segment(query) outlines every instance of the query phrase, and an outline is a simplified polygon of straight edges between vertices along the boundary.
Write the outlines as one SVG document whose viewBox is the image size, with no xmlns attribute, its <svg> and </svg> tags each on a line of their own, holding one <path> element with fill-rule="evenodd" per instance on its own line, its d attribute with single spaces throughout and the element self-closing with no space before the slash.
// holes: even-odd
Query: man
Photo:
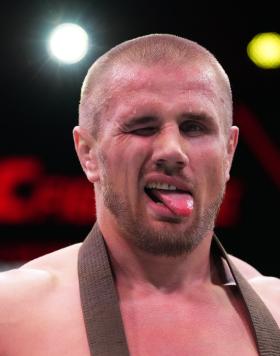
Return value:
<svg viewBox="0 0 280 356">
<path fill-rule="evenodd" d="M 90 69 L 83 84 L 79 114 L 79 126 L 74 129 L 75 146 L 82 168 L 95 190 L 97 224 L 84 245 L 76 244 L 29 262 L 20 268 L 3 273 L 1 277 L 0 303 L 0 354 L 5 356 L 84 355 L 135 355 L 139 356 L 186 355 L 261 355 L 260 342 L 240 289 L 233 277 L 235 269 L 230 270 L 217 241 L 213 237 L 215 219 L 221 203 L 238 139 L 238 128 L 232 125 L 232 104 L 230 84 L 227 75 L 212 54 L 196 43 L 173 35 L 150 35 L 131 40 L 117 46 L 97 60 Z M 248 264 L 234 257 L 229 258 L 261 298 L 271 314 L 272 324 L 276 333 L 280 324 L 280 284 L 278 279 L 263 276 Z M 89 275 L 91 263 L 97 266 Z M 104 238 L 106 249 L 100 247 Z M 117 343 L 111 345 L 116 333 Z M 110 288 L 110 275 L 114 284 Z"/>
</svg>

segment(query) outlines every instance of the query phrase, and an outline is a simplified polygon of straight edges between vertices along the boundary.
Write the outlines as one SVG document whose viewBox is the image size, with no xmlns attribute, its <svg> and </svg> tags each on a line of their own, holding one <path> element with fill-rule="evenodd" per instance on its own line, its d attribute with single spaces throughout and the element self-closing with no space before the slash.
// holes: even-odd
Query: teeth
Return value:
<svg viewBox="0 0 280 356">
<path fill-rule="evenodd" d="M 173 191 L 177 189 L 176 186 L 172 185 L 170 185 L 166 183 L 150 182 L 152 183 L 147 184 L 146 188 L 153 189 L 171 190 Z"/>
</svg>

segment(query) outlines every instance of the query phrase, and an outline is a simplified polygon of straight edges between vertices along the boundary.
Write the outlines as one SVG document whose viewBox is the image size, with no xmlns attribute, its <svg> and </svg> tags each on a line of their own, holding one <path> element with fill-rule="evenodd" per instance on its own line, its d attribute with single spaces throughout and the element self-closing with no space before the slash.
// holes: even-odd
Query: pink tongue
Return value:
<svg viewBox="0 0 280 356">
<path fill-rule="evenodd" d="M 185 217 L 190 215 L 192 213 L 193 207 L 193 198 L 190 194 L 181 192 L 177 192 L 164 190 L 153 189 L 153 194 L 166 206 L 174 213 L 177 215 Z"/>
</svg>

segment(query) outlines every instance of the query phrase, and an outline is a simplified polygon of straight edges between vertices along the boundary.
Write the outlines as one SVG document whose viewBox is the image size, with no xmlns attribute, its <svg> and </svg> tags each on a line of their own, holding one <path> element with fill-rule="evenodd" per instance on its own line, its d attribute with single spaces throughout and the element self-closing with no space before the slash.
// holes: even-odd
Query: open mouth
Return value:
<svg viewBox="0 0 280 356">
<path fill-rule="evenodd" d="M 173 214 L 180 216 L 189 216 L 193 209 L 193 198 L 192 194 L 188 191 L 179 190 L 174 186 L 166 184 L 154 183 L 147 185 L 144 189 L 145 192 L 151 201 L 152 201 L 158 205 L 164 206 L 170 210 Z"/>
<path fill-rule="evenodd" d="M 154 189 L 152 189 L 145 187 L 144 190 L 146 194 L 147 194 L 150 199 L 156 203 L 160 203 L 163 204 L 162 202 L 157 196 L 154 191 Z"/>
<path fill-rule="evenodd" d="M 161 201 L 162 194 L 174 194 L 175 192 L 178 194 L 190 194 L 190 192 L 180 190 L 176 189 L 177 190 L 172 190 L 158 189 L 145 187 L 144 190 L 150 199 L 156 203 L 159 203 L 164 204 L 162 200 Z"/>
</svg>

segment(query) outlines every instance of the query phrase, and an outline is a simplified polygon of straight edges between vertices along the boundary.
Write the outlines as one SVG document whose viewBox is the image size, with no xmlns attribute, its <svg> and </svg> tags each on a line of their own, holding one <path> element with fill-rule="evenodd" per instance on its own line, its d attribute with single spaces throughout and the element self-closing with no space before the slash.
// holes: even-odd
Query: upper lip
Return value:
<svg viewBox="0 0 280 356">
<path fill-rule="evenodd" d="M 174 176 L 169 176 L 157 173 L 149 173 L 145 178 L 145 186 L 150 183 L 155 182 L 159 183 L 163 183 L 175 186 L 178 190 L 184 191 L 189 193 L 192 194 L 193 189 L 192 185 L 189 180 L 190 179 L 185 178 L 185 179 L 180 177 Z"/>
</svg>

